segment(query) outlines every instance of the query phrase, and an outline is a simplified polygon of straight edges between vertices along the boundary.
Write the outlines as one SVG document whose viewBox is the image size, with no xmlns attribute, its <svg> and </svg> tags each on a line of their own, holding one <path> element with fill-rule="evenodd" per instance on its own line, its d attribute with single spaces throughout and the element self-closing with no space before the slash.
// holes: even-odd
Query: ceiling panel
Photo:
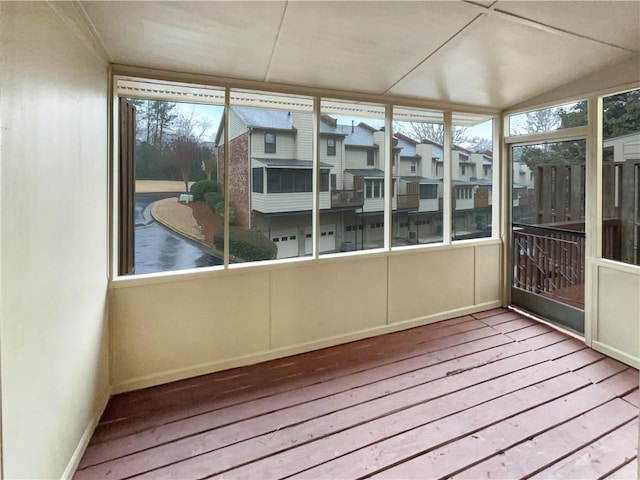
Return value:
<svg viewBox="0 0 640 480">
<path fill-rule="evenodd" d="M 489 105 L 499 108 L 504 108 L 600 69 L 611 63 L 621 61 L 632 54 L 624 50 L 576 37 L 555 34 L 489 15 L 476 22 L 398 84 L 390 93 L 397 95 L 419 96 L 475 105 Z"/>
<path fill-rule="evenodd" d="M 271 81 L 382 93 L 478 15 L 477 8 L 463 3 L 449 2 L 435 4 L 428 2 L 289 2 L 267 79 Z"/>
<path fill-rule="evenodd" d="M 496 10 L 511 13 L 547 25 L 591 38 L 637 51 L 640 51 L 640 2 L 635 0 L 622 2 L 602 1 L 502 1 L 497 4 Z"/>
<path fill-rule="evenodd" d="M 263 80 L 268 67 L 270 55 L 275 41 L 286 2 L 83 2 L 82 5 L 104 43 L 113 62 L 118 63 L 251 79 Z"/>
</svg>

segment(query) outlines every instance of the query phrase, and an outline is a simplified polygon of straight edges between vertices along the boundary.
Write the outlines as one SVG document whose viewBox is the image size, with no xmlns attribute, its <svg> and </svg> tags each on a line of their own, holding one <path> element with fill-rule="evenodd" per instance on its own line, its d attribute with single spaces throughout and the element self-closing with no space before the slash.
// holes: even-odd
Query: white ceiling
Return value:
<svg viewBox="0 0 640 480">
<path fill-rule="evenodd" d="M 414 1 L 352 2 L 348 1 L 170 2 L 79 2 L 113 63 L 268 82 L 387 95 L 411 97 L 503 109 L 640 53 L 640 1 L 508 1 L 448 2 Z"/>
</svg>

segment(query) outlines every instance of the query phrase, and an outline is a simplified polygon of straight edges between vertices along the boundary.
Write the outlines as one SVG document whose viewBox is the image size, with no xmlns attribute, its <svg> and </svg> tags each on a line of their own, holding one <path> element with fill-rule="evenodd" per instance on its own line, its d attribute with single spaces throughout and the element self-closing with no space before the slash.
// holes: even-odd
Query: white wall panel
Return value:
<svg viewBox="0 0 640 480">
<path fill-rule="evenodd" d="M 74 12 L 72 4 L 54 5 L 57 12 L 45 2 L 0 2 L 0 89 L 2 97 L 1 128 L 2 132 L 0 192 L 1 206 L 1 282 L 2 441 L 4 478 L 60 478 L 71 474 L 109 395 L 107 324 L 107 184 L 107 95 L 108 67 L 89 40 L 77 37 L 84 29 L 72 27 L 74 20 L 60 17 L 65 11 Z"/>
<path fill-rule="evenodd" d="M 157 377 L 161 376 L 163 380 L 185 377 L 183 370 L 188 369 L 191 376 L 194 372 L 204 373 L 213 369 L 217 364 L 250 354 L 269 349 L 269 273 L 262 271 L 209 278 L 113 289 L 111 303 L 113 367 L 111 380 L 117 385 L 134 382 L 138 385 L 158 383 Z M 231 364 L 222 364 L 224 368 Z"/>
<path fill-rule="evenodd" d="M 308 267 L 273 271 L 272 294 L 272 307 L 273 343 L 274 348 L 289 346 L 357 332 L 386 324 L 386 285 L 387 279 L 386 258 L 372 258 L 336 263 L 322 264 L 316 263 Z"/>
<path fill-rule="evenodd" d="M 586 300 L 591 303 L 592 313 L 591 338 L 593 348 L 636 367 L 640 368 L 640 269 L 611 262 L 589 260 L 592 265 L 590 270 L 594 272 L 594 278 L 596 295 Z"/>
<path fill-rule="evenodd" d="M 474 248 L 470 247 L 441 250 L 425 253 L 398 256 L 389 259 L 389 319 L 391 323 L 407 321 L 473 305 L 474 295 Z"/>
</svg>

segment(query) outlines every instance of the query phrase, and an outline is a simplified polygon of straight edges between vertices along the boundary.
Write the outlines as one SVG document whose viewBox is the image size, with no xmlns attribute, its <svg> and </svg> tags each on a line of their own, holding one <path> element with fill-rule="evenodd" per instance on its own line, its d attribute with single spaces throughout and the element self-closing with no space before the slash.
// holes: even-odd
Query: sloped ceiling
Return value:
<svg viewBox="0 0 640 480">
<path fill-rule="evenodd" d="M 640 2 L 584 1 L 410 2 L 291 1 L 229 2 L 91 2 L 78 3 L 113 63 L 319 88 L 418 98 L 503 109 L 621 61 L 640 54 Z"/>
</svg>

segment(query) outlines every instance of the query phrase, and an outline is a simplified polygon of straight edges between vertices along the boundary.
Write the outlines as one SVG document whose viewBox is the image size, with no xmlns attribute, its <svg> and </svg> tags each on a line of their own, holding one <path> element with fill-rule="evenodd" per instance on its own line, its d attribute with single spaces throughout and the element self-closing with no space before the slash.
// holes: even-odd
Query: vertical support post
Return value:
<svg viewBox="0 0 640 480">
<path fill-rule="evenodd" d="M 444 160 L 443 177 L 443 244 L 449 244 L 452 242 L 453 204 L 452 193 L 453 195 L 452 176 L 452 111 L 444 111 L 444 130 L 443 153 Z"/>
<path fill-rule="evenodd" d="M 319 246 L 320 228 L 320 215 L 319 211 L 320 199 L 320 118 L 321 97 L 314 97 L 313 101 L 312 138 L 313 149 L 312 150 L 312 181 L 313 187 L 312 210 L 312 256 L 317 259 L 320 252 Z"/>
<path fill-rule="evenodd" d="M 392 222 L 393 192 L 393 173 L 392 169 L 393 147 L 393 109 L 392 105 L 385 105 L 385 146 L 384 151 L 385 159 L 384 166 L 385 164 L 384 180 L 385 178 L 384 191 L 385 198 L 384 207 L 384 250 L 391 250 Z"/>
<path fill-rule="evenodd" d="M 230 87 L 225 87 L 225 103 L 224 126 L 224 173 L 223 177 L 224 185 L 224 240 L 223 238 L 224 249 L 223 260 L 225 269 L 229 269 L 229 257 L 230 215 L 229 184 L 230 146 L 229 142 L 230 110 Z"/>
</svg>

